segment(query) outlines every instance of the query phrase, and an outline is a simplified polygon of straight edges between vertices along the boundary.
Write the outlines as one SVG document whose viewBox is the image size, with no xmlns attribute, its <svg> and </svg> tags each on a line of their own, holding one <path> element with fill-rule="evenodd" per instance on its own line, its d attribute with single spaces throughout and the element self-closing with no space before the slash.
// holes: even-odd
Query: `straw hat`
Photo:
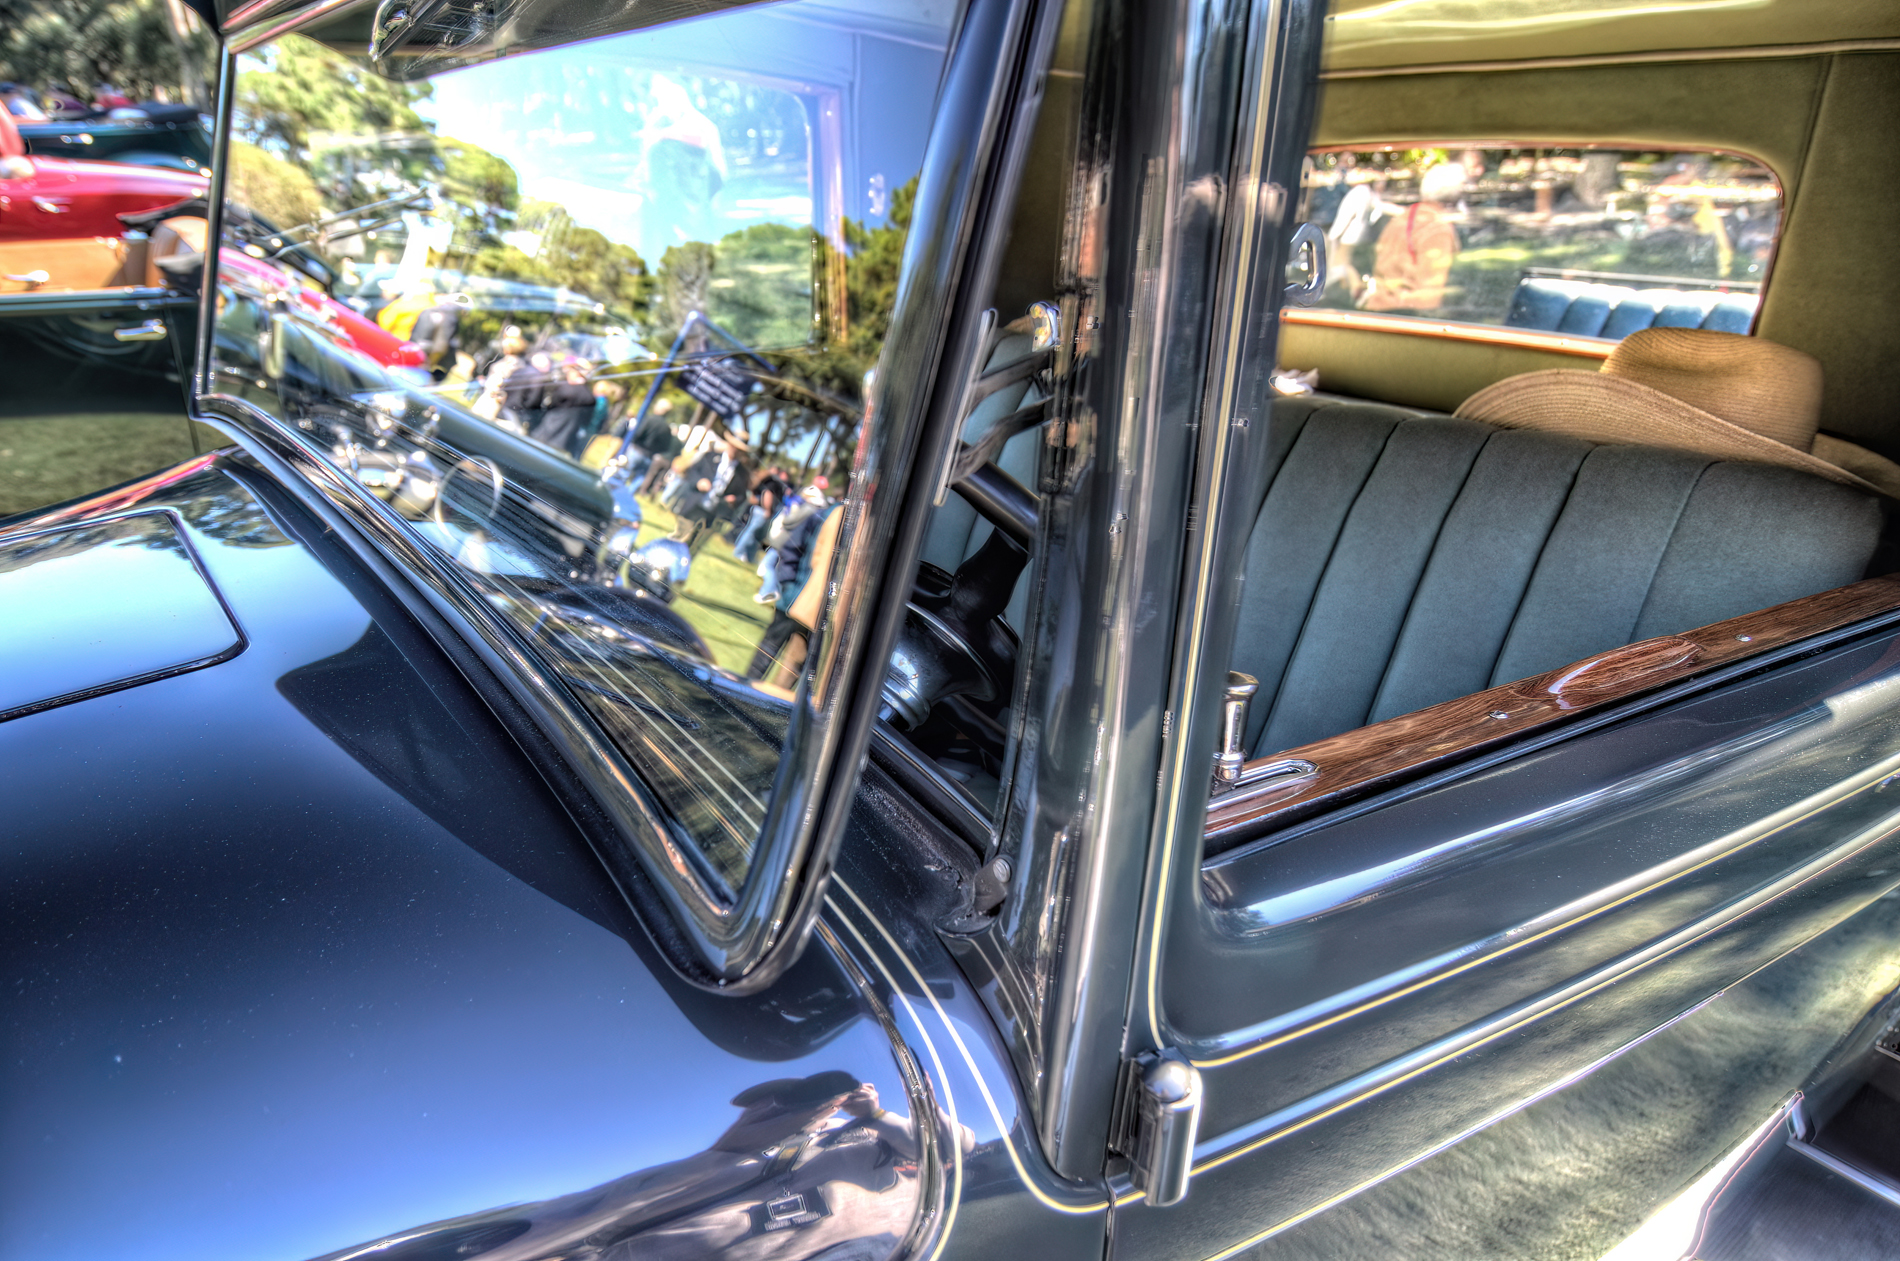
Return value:
<svg viewBox="0 0 1900 1261">
<path fill-rule="evenodd" d="M 1872 491 L 1876 485 L 1815 454 L 1823 374 L 1819 362 L 1803 352 L 1758 337 L 1689 328 L 1650 328 L 1631 334 L 1614 349 L 1599 371 L 1549 370 L 1509 377 L 1469 397 L 1454 414 L 1502 427 L 1534 429 L 1606 444 L 1639 444 L 1683 450 L 1729 460 L 1780 465 Z M 1848 444 L 1822 437 L 1822 445 L 1831 455 Z"/>
</svg>

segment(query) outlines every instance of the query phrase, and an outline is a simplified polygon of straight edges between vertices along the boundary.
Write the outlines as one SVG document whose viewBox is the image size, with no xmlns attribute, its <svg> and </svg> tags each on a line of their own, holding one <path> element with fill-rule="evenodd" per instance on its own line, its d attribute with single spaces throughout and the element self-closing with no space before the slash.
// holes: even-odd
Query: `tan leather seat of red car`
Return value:
<svg viewBox="0 0 1900 1261">
<path fill-rule="evenodd" d="M 208 222 L 202 217 L 180 215 L 160 221 L 152 228 L 146 252 L 144 283 L 155 288 L 166 285 L 167 275 L 159 266 L 159 259 L 190 253 L 204 254 L 208 237 Z"/>
<path fill-rule="evenodd" d="M 0 243 L 0 293 L 57 292 L 122 287 L 143 279 L 126 276 L 127 245 L 122 239 L 109 237 L 81 237 Z M 44 271 L 48 279 L 39 284 L 11 278 L 25 276 Z"/>
</svg>

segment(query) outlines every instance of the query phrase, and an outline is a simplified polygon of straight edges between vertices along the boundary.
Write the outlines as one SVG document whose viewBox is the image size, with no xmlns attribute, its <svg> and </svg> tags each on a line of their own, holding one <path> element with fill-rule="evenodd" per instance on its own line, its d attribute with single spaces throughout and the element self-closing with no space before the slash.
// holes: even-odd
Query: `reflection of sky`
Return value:
<svg viewBox="0 0 1900 1261">
<path fill-rule="evenodd" d="M 60 801 L 9 853 L 0 912 L 13 916 L 5 957 L 19 988 L 9 997 L 0 1121 L 0 1253 L 49 1261 L 98 1257 L 296 1261 L 447 1217 L 564 1194 L 703 1149 L 738 1115 L 729 1098 L 755 1082 L 839 1068 L 865 1077 L 895 1111 L 908 1111 L 886 1040 L 874 1022 L 857 1018 L 811 1056 L 752 1062 L 723 1051 L 683 1012 L 625 940 L 477 852 L 398 796 L 311 723 L 276 687 L 285 669 L 351 648 L 366 629 L 362 610 L 305 552 L 209 546 L 204 558 L 253 644 L 228 664 L 8 723 L 0 786 L 11 803 Z M 574 839 L 539 832 L 523 845 L 566 879 L 604 879 Z M 388 678 L 376 701 L 401 706 L 418 681 Z M 113 766 L 115 790 L 99 792 L 99 765 Z"/>
<path fill-rule="evenodd" d="M 635 247 L 651 262 L 683 239 L 712 239 L 761 221 L 834 229 L 837 216 L 882 220 L 888 193 L 919 170 L 951 15 L 943 0 L 900 0 L 873 6 L 792 0 L 508 59 L 441 75 L 421 110 L 440 133 L 484 146 L 516 167 L 523 197 L 560 202 L 577 222 Z M 677 83 L 726 81 L 728 95 L 748 98 L 736 109 L 706 108 L 717 121 L 729 168 L 708 214 L 698 215 L 665 194 L 644 164 L 643 127 L 652 110 L 655 74 Z M 806 131 L 767 153 L 756 133 L 788 118 Z"/>
</svg>

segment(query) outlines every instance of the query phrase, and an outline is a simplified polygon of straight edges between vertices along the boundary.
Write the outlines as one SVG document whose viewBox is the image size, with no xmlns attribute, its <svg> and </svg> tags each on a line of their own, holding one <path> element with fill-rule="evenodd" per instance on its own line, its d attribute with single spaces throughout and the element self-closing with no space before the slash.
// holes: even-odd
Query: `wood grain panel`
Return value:
<svg viewBox="0 0 1900 1261">
<path fill-rule="evenodd" d="M 1434 320 L 1426 318 L 1320 308 L 1287 308 L 1280 314 L 1284 323 L 1331 327 L 1496 345 L 1563 354 L 1599 362 L 1606 359 L 1617 343 L 1613 341 L 1522 329 Z"/>
<path fill-rule="evenodd" d="M 1867 580 L 1694 630 L 1624 646 L 1564 667 L 1254 760 L 1249 767 L 1292 757 L 1314 763 L 1315 773 L 1221 796 L 1210 805 L 1206 835 L 1212 853 L 1348 799 L 1444 765 L 1567 718 L 1731 662 L 1900 607 L 1900 573 Z"/>
</svg>

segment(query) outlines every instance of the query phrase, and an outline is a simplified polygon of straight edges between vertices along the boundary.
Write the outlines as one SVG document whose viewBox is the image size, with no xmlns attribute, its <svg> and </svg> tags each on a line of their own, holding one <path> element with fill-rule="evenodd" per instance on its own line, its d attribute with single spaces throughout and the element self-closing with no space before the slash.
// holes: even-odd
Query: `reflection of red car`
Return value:
<svg viewBox="0 0 1900 1261">
<path fill-rule="evenodd" d="M 207 179 L 199 174 L 123 164 L 54 158 L 25 157 L 32 173 L 0 179 L 0 243 L 94 237 L 118 237 L 124 228 L 115 216 L 205 195 Z"/>
<path fill-rule="evenodd" d="M 304 317 L 322 326 L 334 341 L 358 351 L 385 367 L 421 369 L 425 362 L 424 350 L 414 343 L 398 338 L 355 310 L 307 284 L 290 269 L 227 244 L 221 256 L 221 271 L 232 279 L 240 278 L 264 293 L 281 293 L 298 306 Z"/>
<path fill-rule="evenodd" d="M 0 109 L 0 243 L 98 237 L 118 238 L 123 229 L 116 216 L 205 195 L 208 177 L 198 173 L 112 163 L 26 155 L 24 145 L 10 115 Z"/>
</svg>

